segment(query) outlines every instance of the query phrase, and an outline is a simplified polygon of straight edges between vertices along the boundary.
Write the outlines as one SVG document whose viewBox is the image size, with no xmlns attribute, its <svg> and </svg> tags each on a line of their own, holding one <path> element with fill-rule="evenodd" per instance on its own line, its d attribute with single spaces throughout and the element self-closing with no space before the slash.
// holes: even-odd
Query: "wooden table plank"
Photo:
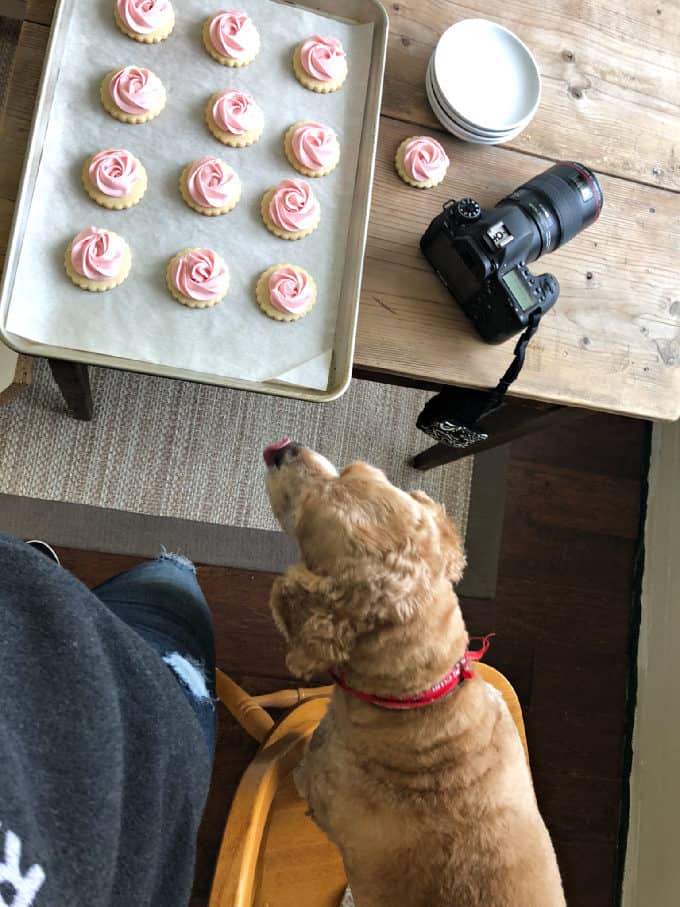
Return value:
<svg viewBox="0 0 680 907">
<path fill-rule="evenodd" d="M 25 22 L 22 27 L 4 107 L 0 120 L 0 198 L 15 200 L 31 125 L 42 67 L 49 37 L 49 27 Z"/>
<path fill-rule="evenodd" d="M 27 21 L 50 26 L 57 0 L 27 0 L 27 8 L 25 17 Z"/>
<path fill-rule="evenodd" d="M 601 220 L 557 252 L 536 264 L 537 271 L 552 270 L 562 285 L 561 299 L 546 317 L 530 347 L 527 362 L 514 390 L 520 396 L 655 418 L 674 419 L 680 416 L 680 276 L 677 265 L 680 248 L 680 205 L 674 193 L 607 177 L 602 180 L 605 201 Z M 406 186 L 394 172 L 393 154 L 400 141 L 412 131 L 412 126 L 383 117 L 380 137 L 355 362 L 367 369 L 469 386 L 488 386 L 495 383 L 511 360 L 512 342 L 496 347 L 479 342 L 457 305 L 440 284 L 421 255 L 417 244 L 422 233 L 445 199 L 471 195 L 487 206 L 544 168 L 547 162 L 499 147 L 477 148 L 439 135 L 452 159 L 449 174 L 441 186 L 423 192 Z"/>
<path fill-rule="evenodd" d="M 598 171 L 680 191 L 680 6 L 676 0 L 641 3 L 637 0 L 571 0 L 552 4 L 541 0 L 521 0 L 490 6 L 487 0 L 409 0 L 387 3 L 391 26 L 383 109 L 384 114 L 429 127 L 437 123 L 427 101 L 424 86 L 427 65 L 436 42 L 446 27 L 463 18 L 483 16 L 502 23 L 521 37 L 536 56 L 543 79 L 543 97 L 538 111 L 530 126 L 508 146 L 545 159 L 579 159 Z"/>
</svg>

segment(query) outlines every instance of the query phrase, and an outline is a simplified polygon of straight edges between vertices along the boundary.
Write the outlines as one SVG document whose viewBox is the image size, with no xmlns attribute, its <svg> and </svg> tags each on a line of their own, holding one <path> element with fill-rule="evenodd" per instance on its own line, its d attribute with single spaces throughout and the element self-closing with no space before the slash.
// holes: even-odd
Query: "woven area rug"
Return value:
<svg viewBox="0 0 680 907">
<path fill-rule="evenodd" d="M 408 466 L 409 458 L 428 444 L 414 424 L 428 392 L 355 380 L 343 398 L 331 404 L 314 404 L 104 369 L 90 369 L 96 418 L 90 424 L 71 420 L 45 362 L 36 360 L 33 386 L 0 408 L 0 529 L 21 535 L 40 534 L 59 545 L 151 556 L 161 542 L 203 562 L 263 569 L 282 569 L 295 553 L 292 546 L 278 530 L 265 495 L 261 451 L 266 444 L 285 435 L 320 451 L 339 466 L 362 458 L 383 469 L 393 482 L 406 489 L 420 488 L 443 503 L 464 534 L 467 527 L 473 458 L 422 474 Z"/>
</svg>

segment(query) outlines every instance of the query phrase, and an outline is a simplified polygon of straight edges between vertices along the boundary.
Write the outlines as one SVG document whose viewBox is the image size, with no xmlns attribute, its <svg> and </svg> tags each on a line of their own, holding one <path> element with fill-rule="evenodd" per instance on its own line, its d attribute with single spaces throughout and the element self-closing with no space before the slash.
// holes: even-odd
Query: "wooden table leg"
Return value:
<svg viewBox="0 0 680 907">
<path fill-rule="evenodd" d="M 464 448 L 454 448 L 444 444 L 435 444 L 413 458 L 411 464 L 416 470 L 425 471 L 510 442 L 525 435 L 540 431 L 550 426 L 586 418 L 593 414 L 588 410 L 566 407 L 512 399 L 483 420 L 483 430 L 489 435 L 488 439 Z"/>
<path fill-rule="evenodd" d="M 93 417 L 93 408 L 88 369 L 88 365 L 63 360 L 47 359 L 48 363 L 55 381 L 60 389 L 68 408 L 69 412 L 74 418 L 85 421 L 90 421 Z"/>
</svg>

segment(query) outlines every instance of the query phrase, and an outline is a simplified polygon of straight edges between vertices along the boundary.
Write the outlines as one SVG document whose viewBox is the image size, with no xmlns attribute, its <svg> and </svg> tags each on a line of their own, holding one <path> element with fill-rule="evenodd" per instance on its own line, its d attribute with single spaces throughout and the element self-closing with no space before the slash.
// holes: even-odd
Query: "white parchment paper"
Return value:
<svg viewBox="0 0 680 907">
<path fill-rule="evenodd" d="M 370 61 L 372 25 L 350 24 L 269 0 L 241 0 L 229 6 L 247 11 L 259 30 L 263 43 L 255 62 L 243 68 L 227 68 L 210 59 L 203 46 L 200 33 L 206 16 L 225 6 L 217 0 L 176 0 L 176 26 L 169 39 L 149 47 L 125 37 L 113 23 L 113 0 L 76 0 L 68 34 L 7 320 L 7 330 L 33 341 L 252 381 L 276 379 L 312 388 L 327 389 Z M 297 242 L 283 241 L 266 231 L 259 214 L 263 191 L 287 177 L 298 176 L 283 153 L 283 135 L 290 124 L 302 119 L 313 119 L 334 127 L 341 141 L 342 160 L 332 175 L 309 181 L 321 204 L 321 224 L 313 234 Z M 78 231 L 89 224 L 114 230 L 127 240 L 134 256 L 131 274 L 123 285 L 106 293 L 88 293 L 73 286 L 64 272 L 63 257 L 68 243 Z M 150 182 L 142 203 L 126 211 L 109 211 L 92 202 L 81 187 L 80 174 L 86 156 L 107 147 L 127 148 L 144 163 Z M 164 286 L 167 262 L 178 250 L 197 246 L 212 247 L 225 258 L 231 273 L 231 287 L 225 301 L 210 309 L 192 310 L 175 303 Z M 148 67 L 161 78 L 168 93 L 167 106 L 158 118 L 140 126 L 120 123 L 104 112 L 99 97 L 100 81 L 109 70 L 132 64 Z M 208 154 L 220 157 L 236 169 L 242 181 L 242 197 L 236 209 L 222 217 L 204 217 L 187 208 L 178 191 L 179 176 L 186 163 Z M 265 317 L 255 303 L 254 288 L 258 275 L 270 265 L 288 262 L 301 265 L 312 274 L 318 286 L 318 301 L 310 314 L 296 323 L 282 324 Z M 265 111 L 265 126 L 261 140 L 247 149 L 223 147 L 208 131 L 203 114 L 211 93 L 230 86 L 250 92 Z M 315 33 L 336 35 L 344 43 L 350 73 L 342 90 L 325 96 L 303 89 L 292 72 L 292 53 L 297 42 Z"/>
</svg>

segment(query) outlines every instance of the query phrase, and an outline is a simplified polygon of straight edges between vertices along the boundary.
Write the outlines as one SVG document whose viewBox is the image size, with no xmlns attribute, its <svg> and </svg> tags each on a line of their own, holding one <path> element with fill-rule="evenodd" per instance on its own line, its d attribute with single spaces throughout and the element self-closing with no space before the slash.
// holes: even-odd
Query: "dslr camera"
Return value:
<svg viewBox="0 0 680 907">
<path fill-rule="evenodd" d="M 589 168 L 576 162 L 561 162 L 521 186 L 491 209 L 483 209 L 477 201 L 469 198 L 447 201 L 441 214 L 433 220 L 420 242 L 421 250 L 443 283 L 456 299 L 483 339 L 490 343 L 500 343 L 526 329 L 554 305 L 559 295 L 559 283 L 552 274 L 534 275 L 526 265 L 565 244 L 599 217 L 603 203 L 603 194 L 597 178 Z"/>
</svg>

